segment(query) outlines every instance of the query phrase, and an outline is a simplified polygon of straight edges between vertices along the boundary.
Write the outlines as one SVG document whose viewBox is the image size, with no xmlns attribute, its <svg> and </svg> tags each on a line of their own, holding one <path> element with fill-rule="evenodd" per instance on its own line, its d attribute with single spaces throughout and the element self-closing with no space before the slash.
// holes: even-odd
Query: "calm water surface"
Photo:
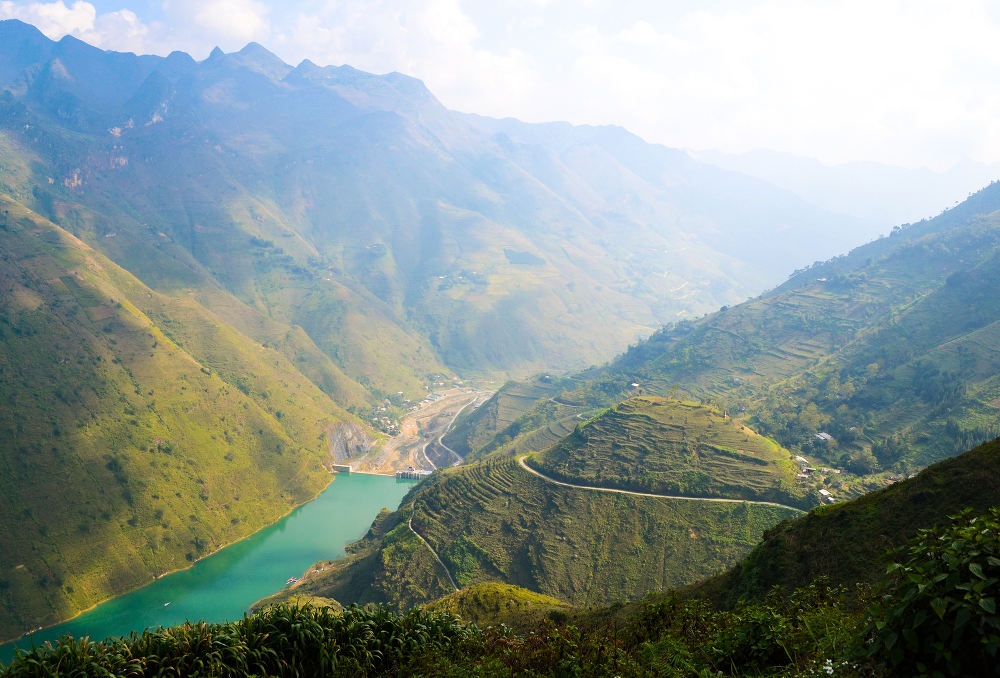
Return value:
<svg viewBox="0 0 1000 678">
<path fill-rule="evenodd" d="M 141 589 L 111 600 L 72 620 L 34 634 L 35 645 L 69 634 L 100 639 L 150 627 L 174 625 L 189 620 L 223 621 L 239 619 L 252 603 L 281 589 L 290 577 L 298 576 L 315 562 L 344 556 L 344 546 L 362 536 L 382 507 L 393 509 L 416 482 L 375 475 L 341 475 L 315 500 L 300 507 L 279 522 L 197 563 L 189 569 L 166 576 Z M 15 647 L 30 648 L 32 640 L 25 638 L 0 647 L 0 663 L 8 663 L 13 656 Z"/>
</svg>

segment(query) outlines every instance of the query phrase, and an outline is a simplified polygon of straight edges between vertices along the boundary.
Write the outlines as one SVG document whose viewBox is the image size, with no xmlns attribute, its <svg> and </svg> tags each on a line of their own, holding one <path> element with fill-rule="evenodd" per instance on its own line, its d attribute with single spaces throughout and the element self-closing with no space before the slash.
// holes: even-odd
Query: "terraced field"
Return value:
<svg viewBox="0 0 1000 678">
<path fill-rule="evenodd" d="M 430 544 L 460 588 L 491 581 L 517 585 L 575 604 L 588 605 L 638 597 L 650 591 L 686 584 L 725 569 L 748 552 L 766 529 L 796 513 L 787 509 L 743 503 L 726 504 L 612 494 L 561 487 L 530 474 L 509 457 L 494 457 L 487 461 L 439 471 L 415 488 L 397 512 L 382 518 L 347 560 L 323 564 L 323 570 L 308 574 L 293 592 L 350 602 L 387 602 L 401 609 L 450 593 L 450 585 L 431 553 L 408 528 L 408 522 Z"/>
<path fill-rule="evenodd" d="M 805 507 L 816 503 L 795 485 L 796 470 L 788 450 L 710 407 L 649 396 L 640 396 L 629 399 L 582 426 L 566 439 L 529 459 L 531 465 L 548 476 L 570 483 L 654 493 L 773 501 Z"/>
</svg>

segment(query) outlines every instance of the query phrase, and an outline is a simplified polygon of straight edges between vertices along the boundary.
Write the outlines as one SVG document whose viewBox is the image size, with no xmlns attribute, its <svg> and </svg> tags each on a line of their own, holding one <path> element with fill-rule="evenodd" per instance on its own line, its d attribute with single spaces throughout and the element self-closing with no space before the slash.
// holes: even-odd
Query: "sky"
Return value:
<svg viewBox="0 0 1000 678">
<path fill-rule="evenodd" d="M 816 158 L 828 164 L 870 160 L 903 167 L 942 170 L 962 161 L 1000 163 L 1000 3 L 983 0 L 530 0 L 117 0 L 39 2 L 0 0 L 0 18 L 17 18 L 33 24 L 54 40 L 68 33 L 105 49 L 165 55 L 179 49 L 203 60 L 216 44 L 228 53 L 256 40 L 293 66 L 306 58 L 320 65 L 349 65 L 375 73 L 397 71 L 420 78 L 448 108 L 498 117 L 512 116 L 530 122 L 565 120 L 577 124 L 617 124 L 650 141 L 684 149 L 714 149 L 735 153 L 764 148 Z"/>
</svg>

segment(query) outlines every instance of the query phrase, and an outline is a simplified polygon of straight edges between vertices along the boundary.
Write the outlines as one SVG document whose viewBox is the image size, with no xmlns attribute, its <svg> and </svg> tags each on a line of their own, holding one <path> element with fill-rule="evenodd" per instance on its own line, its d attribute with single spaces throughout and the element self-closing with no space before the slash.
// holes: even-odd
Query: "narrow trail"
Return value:
<svg viewBox="0 0 1000 678">
<path fill-rule="evenodd" d="M 526 457 L 521 455 L 518 459 L 519 465 L 528 472 L 550 483 L 570 488 L 595 491 L 658 498 L 679 500 L 724 503 L 744 503 L 771 506 L 787 509 L 800 513 L 805 513 L 802 509 L 774 502 L 744 499 L 718 498 L 696 497 L 647 493 L 619 489 L 580 485 L 559 481 L 541 473 L 527 465 L 525 461 Z"/>
<path fill-rule="evenodd" d="M 443 437 L 451 428 L 454 423 L 463 411 L 478 400 L 478 396 L 471 400 L 458 410 L 449 422 L 442 433 L 438 436 L 436 442 L 442 447 L 452 454 L 456 459 L 453 466 L 462 462 L 464 458 L 443 442 Z"/>
<path fill-rule="evenodd" d="M 437 469 L 438 467 L 432 462 L 427 454 L 427 447 L 429 446 L 430 442 L 423 444 L 421 452 L 425 460 L 430 467 L 432 471 Z"/>
<path fill-rule="evenodd" d="M 463 458 L 447 445 L 443 443 L 443 437 L 451 428 L 454 423 L 463 411 L 478 400 L 479 396 L 477 395 L 459 409 L 452 417 L 439 435 L 434 440 L 424 444 L 421 451 L 424 458 L 433 471 L 438 468 L 429 457 L 427 454 L 427 448 L 430 444 L 435 443 L 450 452 L 456 459 L 452 466 L 456 465 L 462 462 Z"/>
<path fill-rule="evenodd" d="M 430 544 L 413 528 L 412 521 L 412 512 L 408 522 L 408 526 L 410 530 L 427 548 L 435 559 L 440 565 L 444 571 L 455 592 L 460 590 L 451 575 L 447 567 Z"/>
</svg>

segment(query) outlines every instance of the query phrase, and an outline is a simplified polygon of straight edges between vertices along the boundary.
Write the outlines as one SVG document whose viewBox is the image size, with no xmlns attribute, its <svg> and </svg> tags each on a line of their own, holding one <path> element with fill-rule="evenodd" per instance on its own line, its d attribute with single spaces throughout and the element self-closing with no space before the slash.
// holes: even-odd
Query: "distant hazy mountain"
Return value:
<svg viewBox="0 0 1000 678">
<path fill-rule="evenodd" d="M 691 151 L 691 157 L 734 171 L 753 176 L 789 191 L 810 203 L 850 217 L 866 231 L 874 227 L 884 234 L 892 226 L 914 221 L 936 214 L 963 200 L 976 190 L 1000 177 L 1000 167 L 966 161 L 940 173 L 927 169 L 912 170 L 873 162 L 856 162 L 830 166 L 813 159 L 767 150 L 756 150 L 740 154 L 728 154 L 715 151 Z"/>
<path fill-rule="evenodd" d="M 29 161 L 30 171 L 7 182 L 13 196 L 85 239 L 155 288 L 219 285 L 256 309 L 301 327 L 346 371 L 386 390 L 406 388 L 440 361 L 456 369 L 520 371 L 581 365 L 605 358 L 635 338 L 681 315 L 696 315 L 758 292 L 805 264 L 870 238 L 858 224 L 756 179 L 693 160 L 682 152 L 646 143 L 622 129 L 527 124 L 458 114 L 445 109 L 419 81 L 400 74 L 372 75 L 345 66 L 320 68 L 307 60 L 292 68 L 255 43 L 232 55 L 216 50 L 201 63 L 180 52 L 165 58 L 100 51 L 69 36 L 53 43 L 25 23 L 0 23 L 0 126 L 5 152 Z"/>
</svg>

